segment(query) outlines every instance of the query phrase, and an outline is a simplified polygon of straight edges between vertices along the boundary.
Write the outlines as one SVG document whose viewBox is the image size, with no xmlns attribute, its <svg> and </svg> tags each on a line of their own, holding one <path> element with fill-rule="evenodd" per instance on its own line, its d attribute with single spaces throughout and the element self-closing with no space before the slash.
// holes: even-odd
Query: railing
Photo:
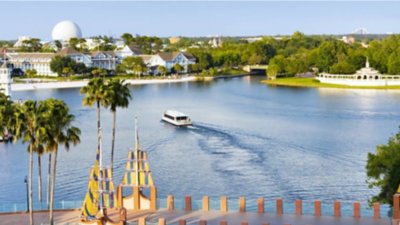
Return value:
<svg viewBox="0 0 400 225">
<path fill-rule="evenodd" d="M 355 216 L 362 217 L 386 218 L 391 217 L 391 210 L 389 205 L 380 205 L 378 202 L 371 207 L 366 204 L 362 204 L 357 202 L 343 201 L 328 201 L 324 202 L 318 201 L 299 200 L 295 201 L 288 201 L 280 199 L 270 200 L 259 198 L 242 198 L 242 207 L 239 198 L 226 198 L 226 200 L 216 197 L 209 197 L 205 206 L 211 211 L 224 211 L 224 207 L 226 212 L 237 212 L 242 210 L 248 212 L 260 212 L 260 205 L 259 201 L 262 199 L 262 211 L 266 213 L 278 213 L 287 214 L 316 215 L 316 207 L 319 207 L 319 214 L 322 216 L 335 216 L 335 212 L 340 216 L 351 217 Z M 193 210 L 204 210 L 204 199 L 191 199 L 190 196 L 178 198 L 171 196 L 168 198 L 157 198 L 157 208 L 171 208 L 177 210 L 184 210 L 190 208 Z"/>
<path fill-rule="evenodd" d="M 264 199 L 263 206 L 263 211 L 266 213 L 278 213 L 279 209 L 284 214 L 296 214 L 296 205 L 294 201 L 280 200 L 282 205 L 278 207 L 278 200 Z M 221 205 L 222 203 L 221 198 L 215 197 L 209 197 L 207 203 L 209 211 L 220 211 L 222 207 L 226 207 L 226 211 L 231 212 L 237 212 L 241 210 L 239 202 L 239 198 L 226 198 L 225 206 Z M 391 217 L 389 205 L 375 205 L 375 207 L 370 207 L 366 204 L 359 204 L 358 208 L 360 217 L 375 217 L 379 215 L 380 218 Z M 184 210 L 188 208 L 188 197 L 174 198 L 172 195 L 167 198 L 157 198 L 157 208 L 170 208 L 172 203 L 173 209 L 180 210 Z M 22 203 L 0 204 L 0 213 L 11 212 L 22 212 L 27 211 L 27 204 Z M 259 199 L 255 198 L 245 198 L 242 207 L 246 212 L 257 212 L 260 210 Z M 82 201 L 60 201 L 54 203 L 54 209 L 58 210 L 63 209 L 79 209 L 82 205 Z M 355 210 L 354 202 L 342 201 L 339 208 L 341 216 L 346 216 L 350 217 L 354 216 Z M 320 202 L 320 214 L 323 216 L 335 216 L 335 202 Z M 302 200 L 300 206 L 302 215 L 315 215 L 315 201 Z M 191 210 L 204 210 L 204 199 L 194 199 L 190 198 L 190 206 Z M 47 203 L 37 203 L 33 205 L 33 210 L 48 210 Z M 297 209 L 299 206 L 297 203 Z"/>
<path fill-rule="evenodd" d="M 27 211 L 27 203 L 5 203 L 1 204 L 0 202 L 0 213 L 13 212 L 22 212 Z M 60 201 L 58 202 L 54 202 L 54 207 L 52 208 L 58 210 L 63 209 L 76 209 L 81 207 L 82 205 L 82 201 Z M 46 203 L 34 203 L 33 206 L 33 210 L 37 211 L 44 210 L 48 210 L 48 207 Z"/>
</svg>

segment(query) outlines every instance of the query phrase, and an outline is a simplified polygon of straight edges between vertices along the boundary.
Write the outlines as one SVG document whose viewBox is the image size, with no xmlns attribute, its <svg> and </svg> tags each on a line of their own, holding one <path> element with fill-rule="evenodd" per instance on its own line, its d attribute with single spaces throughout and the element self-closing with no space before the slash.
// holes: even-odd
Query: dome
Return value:
<svg viewBox="0 0 400 225">
<path fill-rule="evenodd" d="M 82 35 L 81 31 L 78 25 L 71 21 L 66 21 L 68 20 L 60 22 L 59 23 L 55 25 L 52 31 L 52 36 L 53 40 L 68 41 L 69 41 L 70 38 L 80 38 L 83 36 Z"/>
</svg>

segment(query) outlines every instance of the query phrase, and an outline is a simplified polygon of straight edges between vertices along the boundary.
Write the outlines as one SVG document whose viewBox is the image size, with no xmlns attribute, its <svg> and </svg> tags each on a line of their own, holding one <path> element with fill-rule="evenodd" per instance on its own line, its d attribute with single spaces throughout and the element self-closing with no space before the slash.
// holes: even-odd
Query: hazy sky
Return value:
<svg viewBox="0 0 400 225">
<path fill-rule="evenodd" d="M 47 40 L 51 40 L 51 30 L 56 23 L 62 20 L 71 20 L 79 25 L 84 36 L 105 35 L 120 35 L 125 32 L 143 35 L 170 36 L 207 36 L 212 35 L 235 36 L 290 34 L 297 30 L 301 31 L 307 34 L 336 34 L 351 33 L 355 28 L 364 27 L 371 33 L 385 33 L 389 32 L 400 33 L 400 2 L 345 2 L 341 1 L 329 2 L 317 2 L 313 1 L 303 2 L 298 1 L 292 2 L 254 2 L 250 1 L 192 2 L 175 1 L 171 2 L 156 2 L 104 1 L 98 2 L 94 1 L 74 2 L 0 2 L 0 22 L 1 26 L 0 39 L 15 39 L 19 36 L 27 35 Z"/>
</svg>

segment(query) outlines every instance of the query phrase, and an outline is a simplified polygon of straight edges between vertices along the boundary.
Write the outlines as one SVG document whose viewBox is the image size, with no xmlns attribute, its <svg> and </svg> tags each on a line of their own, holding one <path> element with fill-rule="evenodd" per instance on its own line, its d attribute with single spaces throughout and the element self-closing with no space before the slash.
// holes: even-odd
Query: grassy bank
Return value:
<svg viewBox="0 0 400 225">
<path fill-rule="evenodd" d="M 331 84 L 321 83 L 317 80 L 313 78 L 278 78 L 280 79 L 272 80 L 265 80 L 261 82 L 274 86 L 282 86 L 297 87 L 301 87 L 322 88 L 333 88 L 352 89 L 399 89 L 400 91 L 400 86 L 351 86 L 343 85 Z"/>
</svg>

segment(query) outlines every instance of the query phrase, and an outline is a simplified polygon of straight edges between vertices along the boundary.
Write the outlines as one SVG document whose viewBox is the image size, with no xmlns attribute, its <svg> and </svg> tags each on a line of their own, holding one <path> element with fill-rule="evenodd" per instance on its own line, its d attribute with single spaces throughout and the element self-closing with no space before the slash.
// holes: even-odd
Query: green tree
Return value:
<svg viewBox="0 0 400 225">
<path fill-rule="evenodd" d="M 179 74 L 185 69 L 178 63 L 173 66 L 173 70 L 178 74 Z"/>
<path fill-rule="evenodd" d="M 32 39 L 24 40 L 22 42 L 22 48 L 21 46 L 20 51 L 25 52 L 38 52 L 42 49 L 43 45 L 41 42 L 41 40 L 37 38 L 30 38 Z"/>
<path fill-rule="evenodd" d="M 134 38 L 133 38 L 132 34 L 128 33 L 123 33 L 125 34 L 122 34 L 121 38 L 122 38 L 125 44 L 126 45 L 130 45 L 132 42 Z"/>
<path fill-rule="evenodd" d="M 371 202 L 376 202 L 378 201 L 385 204 L 393 205 L 393 195 L 396 193 L 400 183 L 400 132 L 389 138 L 389 139 L 387 144 L 377 146 L 376 153 L 369 153 L 366 167 L 368 180 L 367 181 L 370 188 L 376 187 L 380 188 L 380 193 L 372 198 Z"/>
<path fill-rule="evenodd" d="M 43 124 L 40 117 L 41 115 L 39 112 L 39 103 L 36 101 L 29 100 L 20 105 L 17 106 L 17 109 L 14 114 L 14 118 L 12 126 L 10 126 L 14 135 L 14 141 L 21 139 L 23 143 L 29 143 L 28 148 L 29 155 L 29 159 L 28 168 L 29 168 L 28 177 L 29 177 L 28 182 L 29 212 L 30 224 L 32 225 L 34 223 L 33 216 L 33 197 L 32 193 L 33 167 L 33 155 L 36 150 L 43 147 L 39 144 L 41 139 L 44 134 L 44 129 Z"/>
<path fill-rule="evenodd" d="M 73 72 L 72 68 L 68 67 L 64 67 L 62 71 L 62 74 L 67 77 L 71 75 L 72 73 L 73 75 Z"/>
<path fill-rule="evenodd" d="M 157 68 L 158 73 L 159 73 L 163 76 L 165 76 L 168 71 L 166 67 L 161 65 L 160 64 Z"/>
<path fill-rule="evenodd" d="M 107 106 L 106 97 L 108 95 L 107 90 L 108 92 L 107 87 L 105 83 L 103 78 L 92 78 L 88 83 L 88 84 L 80 89 L 80 93 L 84 95 L 83 102 L 82 102 L 84 106 L 88 106 L 92 107 L 95 103 L 96 104 L 97 110 L 97 119 L 98 139 L 98 144 L 97 149 L 100 149 L 100 132 L 101 126 L 100 107 L 103 106 Z"/>
<path fill-rule="evenodd" d="M 52 225 L 54 224 L 53 208 L 54 204 L 54 197 L 55 189 L 56 173 L 58 153 L 59 145 L 64 145 L 65 149 L 69 150 L 71 144 L 76 145 L 80 142 L 80 129 L 76 127 L 72 126 L 74 120 L 74 116 L 69 113 L 69 109 L 65 102 L 61 100 L 55 99 L 48 99 L 41 102 L 41 106 L 43 107 L 42 114 L 43 119 L 46 121 L 46 134 L 44 140 L 45 148 L 47 152 L 54 155 L 53 161 L 49 155 L 49 162 L 51 165 L 51 178 L 49 208 L 50 213 L 49 217 L 50 223 Z"/>
<path fill-rule="evenodd" d="M 269 64 L 268 68 L 267 69 L 267 74 L 268 78 L 273 80 L 276 79 L 278 73 L 280 69 L 278 65 L 276 64 Z"/>
<path fill-rule="evenodd" d="M 73 37 L 74 38 L 70 38 L 69 41 L 69 46 L 74 49 L 77 50 L 78 50 L 77 44 L 78 46 L 79 42 L 79 38 Z"/>
<path fill-rule="evenodd" d="M 29 77 L 33 77 L 37 75 L 37 71 L 34 69 L 29 69 L 25 71 L 25 74 Z"/>
<path fill-rule="evenodd" d="M 143 58 L 130 56 L 131 57 L 128 57 L 124 58 L 121 64 L 122 68 L 124 69 L 127 74 L 132 73 L 139 74 L 145 71 L 144 67 L 145 68 L 147 69 L 147 68 L 142 59 Z"/>
<path fill-rule="evenodd" d="M 57 55 L 58 56 L 53 57 L 50 62 L 50 69 L 58 74 L 58 76 L 61 76 L 66 73 L 63 72 L 69 72 L 69 74 L 75 73 L 76 74 L 80 74 L 85 72 L 86 70 L 86 66 L 82 63 L 77 63 L 72 59 L 69 57 L 65 57 Z M 64 71 L 64 68 L 70 68 L 71 70 Z M 72 73 L 71 71 L 72 69 Z"/>
<path fill-rule="evenodd" d="M 116 121 L 116 111 L 118 107 L 125 108 L 127 108 L 129 104 L 129 100 L 132 98 L 127 83 L 125 83 L 125 80 L 115 79 L 111 79 L 107 84 L 107 94 L 105 98 L 105 103 L 106 101 L 107 106 L 109 106 L 111 111 L 113 120 L 112 121 L 112 134 L 111 157 L 111 169 L 113 172 L 114 152 L 115 141 Z"/>
<path fill-rule="evenodd" d="M 94 68 L 93 70 L 92 68 L 91 74 L 95 77 L 101 76 L 103 77 L 107 75 L 108 74 L 106 70 L 103 68 Z"/>
</svg>

